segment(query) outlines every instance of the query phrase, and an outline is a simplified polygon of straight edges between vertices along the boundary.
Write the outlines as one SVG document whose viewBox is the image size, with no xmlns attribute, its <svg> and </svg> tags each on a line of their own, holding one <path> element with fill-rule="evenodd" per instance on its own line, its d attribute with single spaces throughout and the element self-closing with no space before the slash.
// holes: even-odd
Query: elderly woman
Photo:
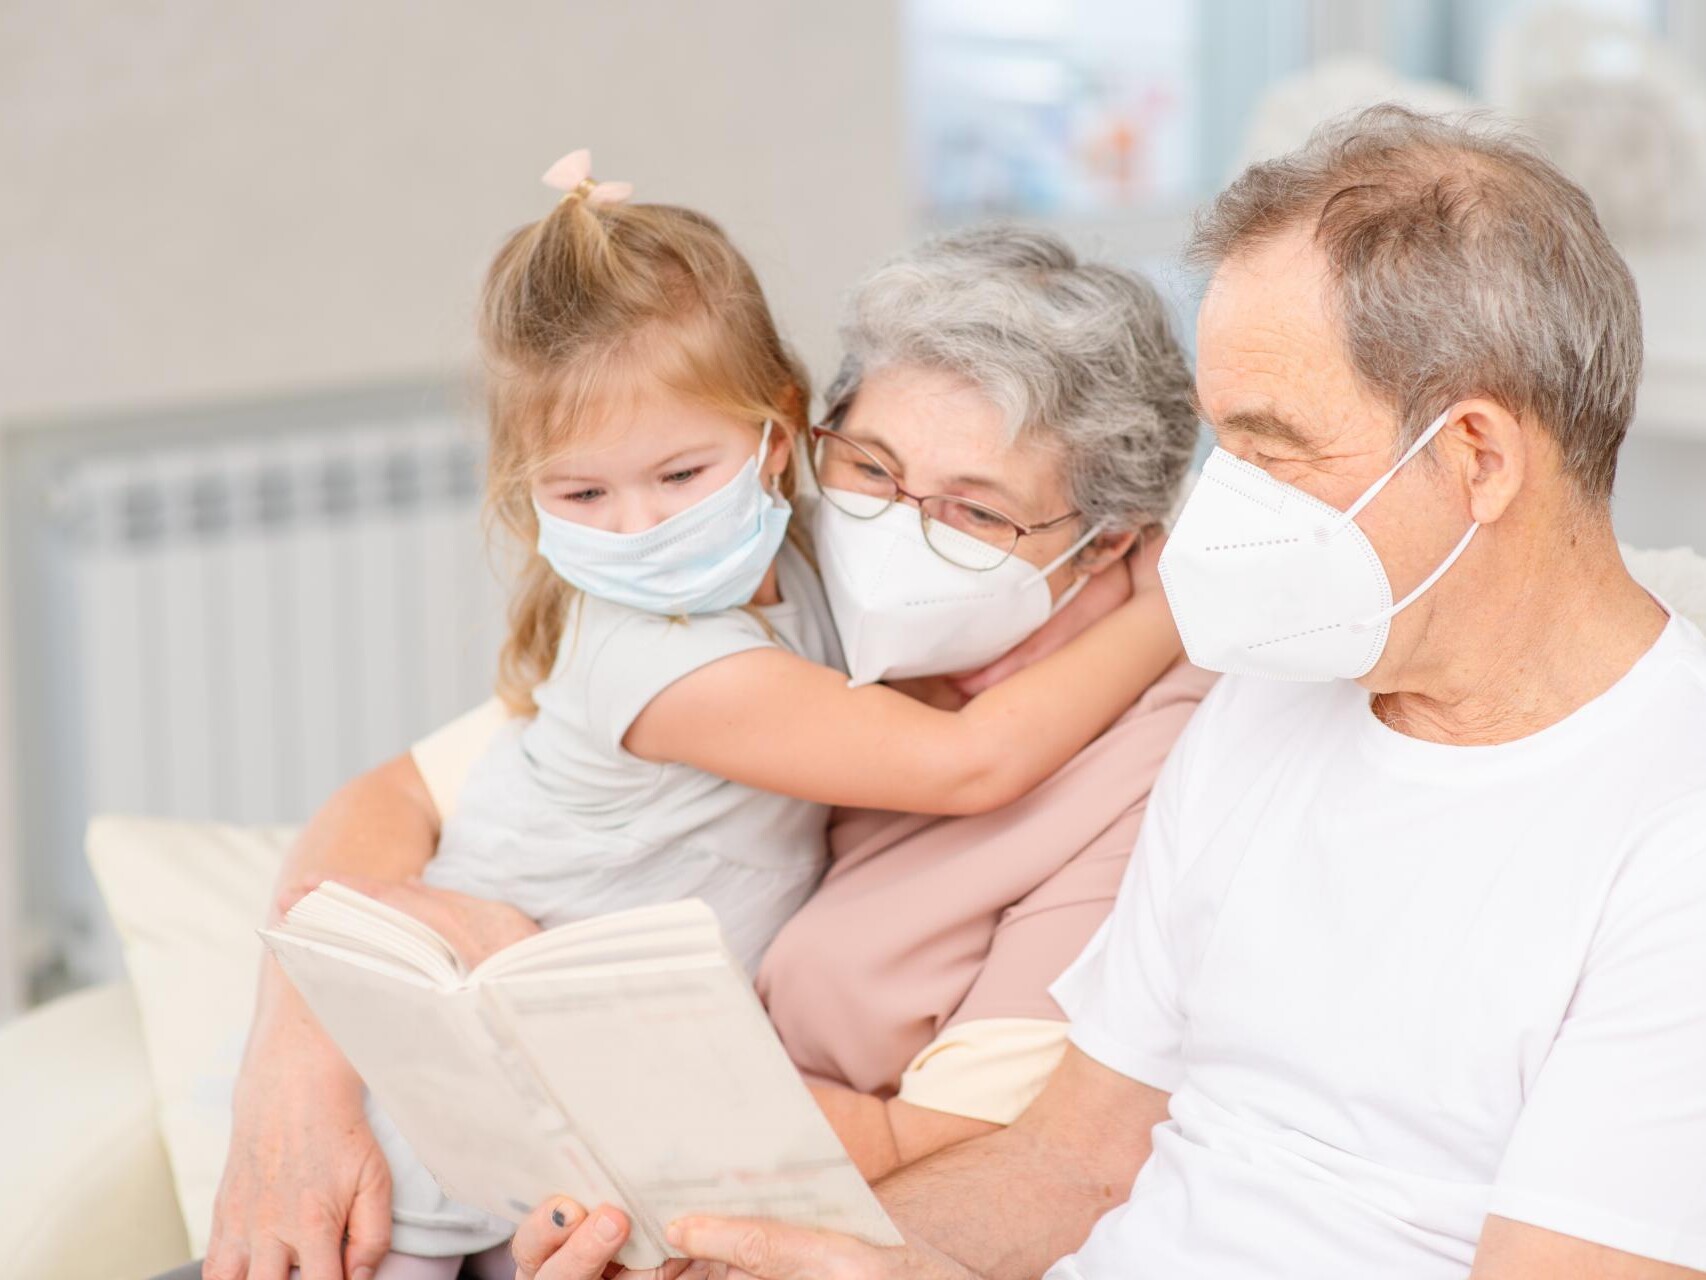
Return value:
<svg viewBox="0 0 1706 1280">
<path fill-rule="evenodd" d="M 1005 659 L 979 673 L 953 675 L 955 637 L 925 611 L 897 626 L 863 626 L 883 599 L 886 552 L 881 537 L 840 547 L 822 566 L 855 679 L 904 674 L 894 685 L 932 704 L 955 706 L 1079 630 L 1149 579 L 1160 521 L 1171 509 L 1197 437 L 1188 372 L 1155 291 L 1134 274 L 1079 260 L 1048 234 L 996 226 L 946 236 L 879 269 L 857 289 L 825 425 L 812 431 L 812 460 L 830 500 L 845 501 L 851 475 L 865 509 L 969 498 L 1012 518 L 1014 556 L 1044 567 L 1097 528 L 1079 563 L 1095 572 L 1070 602 L 1056 574 L 1052 618 Z M 863 1172 L 873 1178 L 945 1146 L 1013 1121 L 1042 1086 L 1065 1048 L 1065 1017 L 1046 990 L 1107 915 L 1132 848 L 1154 776 L 1210 679 L 1180 660 L 1098 739 L 1028 796 L 992 814 L 959 818 L 844 811 L 831 828 L 833 865 L 820 889 L 770 946 L 757 982 L 780 1037 Z M 389 1176 L 363 1120 L 360 1083 L 277 972 L 269 968 L 238 1090 L 232 1148 L 216 1212 L 209 1275 L 281 1280 L 292 1260 L 336 1276 L 339 1240 L 352 1276 L 383 1256 L 389 1223 Z M 306 831 L 283 873 L 284 897 L 327 874 L 349 878 L 428 919 L 472 958 L 534 929 L 512 909 L 405 882 L 426 864 L 467 771 L 506 715 L 495 702 L 446 728 L 339 793 Z M 1119 556 L 1141 536 L 1130 575 Z"/>
</svg>

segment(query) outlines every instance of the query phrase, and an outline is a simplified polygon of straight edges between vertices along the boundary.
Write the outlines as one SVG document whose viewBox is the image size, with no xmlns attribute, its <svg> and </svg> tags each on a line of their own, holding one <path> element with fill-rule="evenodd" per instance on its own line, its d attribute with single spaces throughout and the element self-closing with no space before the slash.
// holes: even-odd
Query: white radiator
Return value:
<svg viewBox="0 0 1706 1280">
<path fill-rule="evenodd" d="M 414 738 L 490 695 L 505 602 L 479 520 L 479 457 L 469 428 L 448 413 L 334 417 L 322 412 L 314 423 L 231 438 L 216 434 L 144 448 L 128 430 L 121 445 L 58 461 L 45 484 L 42 537 L 24 539 L 36 572 L 24 575 L 19 625 L 32 629 L 41 685 L 25 703 L 19 739 L 45 748 L 35 779 L 27 781 L 26 902 L 52 948 L 53 985 L 107 976 L 116 957 L 81 858 L 80 835 L 89 814 L 118 812 L 252 823 L 299 822 L 354 774 L 405 749 Z"/>
</svg>

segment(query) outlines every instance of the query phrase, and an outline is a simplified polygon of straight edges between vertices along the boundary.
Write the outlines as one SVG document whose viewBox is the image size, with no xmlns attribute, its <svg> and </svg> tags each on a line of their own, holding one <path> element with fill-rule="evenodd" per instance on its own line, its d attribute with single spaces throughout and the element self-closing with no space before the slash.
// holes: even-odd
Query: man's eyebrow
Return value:
<svg viewBox="0 0 1706 1280">
<path fill-rule="evenodd" d="M 1270 410 L 1253 409 L 1230 412 L 1219 425 L 1223 430 L 1278 441 L 1312 457 L 1317 451 L 1317 443 L 1301 428 Z"/>
</svg>

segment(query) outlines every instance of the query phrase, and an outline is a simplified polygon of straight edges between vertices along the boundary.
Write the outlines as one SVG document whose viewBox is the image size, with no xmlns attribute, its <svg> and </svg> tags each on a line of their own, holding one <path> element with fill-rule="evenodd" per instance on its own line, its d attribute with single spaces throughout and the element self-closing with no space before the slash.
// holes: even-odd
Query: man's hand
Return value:
<svg viewBox="0 0 1706 1280">
<path fill-rule="evenodd" d="M 697 1260 L 683 1275 L 682 1280 L 721 1274 L 706 1263 L 726 1267 L 727 1280 L 976 1280 L 973 1273 L 927 1246 L 876 1247 L 845 1235 L 789 1225 L 772 1220 L 689 1217 L 673 1222 L 666 1233 L 671 1245 Z"/>
<path fill-rule="evenodd" d="M 578 1203 L 564 1196 L 540 1204 L 520 1225 L 510 1247 L 517 1267 L 516 1280 L 676 1280 L 690 1264 L 685 1260 L 674 1260 L 656 1269 L 634 1272 L 615 1263 L 615 1256 L 629 1236 L 629 1223 L 624 1213 L 610 1205 L 599 1206 L 590 1216 Z"/>
<path fill-rule="evenodd" d="M 339 1056 L 289 1034 L 269 1036 L 258 1030 L 238 1084 L 228 1158 L 215 1203 L 214 1221 L 203 1269 L 204 1280 L 285 1280 L 293 1264 L 300 1265 L 301 1280 L 369 1280 L 390 1245 L 391 1187 L 389 1168 L 366 1122 L 360 1081 Z"/>
<path fill-rule="evenodd" d="M 618 1209 L 604 1205 L 589 1215 L 572 1200 L 561 1198 L 541 1204 L 520 1226 L 512 1244 L 519 1280 L 707 1280 L 712 1276 L 744 1280 L 975 1280 L 971 1273 L 937 1253 L 921 1247 L 879 1248 L 846 1236 L 764 1220 L 693 1217 L 674 1222 L 667 1233 L 671 1244 L 695 1260 L 674 1260 L 655 1270 L 636 1272 L 619 1267 L 613 1259 L 628 1235 L 628 1221 Z"/>
<path fill-rule="evenodd" d="M 373 879 L 356 875 L 340 874 L 328 877 L 423 921 L 449 943 L 467 966 L 472 967 L 498 951 L 540 931 L 539 924 L 511 905 L 424 884 L 418 877 L 401 882 Z"/>
</svg>

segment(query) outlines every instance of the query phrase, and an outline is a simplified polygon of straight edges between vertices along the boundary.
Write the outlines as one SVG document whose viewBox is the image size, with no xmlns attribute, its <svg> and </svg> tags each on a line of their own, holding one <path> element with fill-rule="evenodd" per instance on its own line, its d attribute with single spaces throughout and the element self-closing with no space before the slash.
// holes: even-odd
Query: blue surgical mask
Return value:
<svg viewBox="0 0 1706 1280">
<path fill-rule="evenodd" d="M 768 453 L 771 425 L 767 420 L 759 450 L 727 484 L 705 498 L 648 530 L 630 534 L 614 533 L 563 519 L 534 504 L 540 528 L 538 550 L 560 577 L 586 594 L 639 610 L 669 616 L 717 612 L 747 603 L 759 588 L 782 543 L 792 509 L 780 494 L 767 491 L 760 477 L 760 462 Z"/>
</svg>

